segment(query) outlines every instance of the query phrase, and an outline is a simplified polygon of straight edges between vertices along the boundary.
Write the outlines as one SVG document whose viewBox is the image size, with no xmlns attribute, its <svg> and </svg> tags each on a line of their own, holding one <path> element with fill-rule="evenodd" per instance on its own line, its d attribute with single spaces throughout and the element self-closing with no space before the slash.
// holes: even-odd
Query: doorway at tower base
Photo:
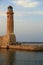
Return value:
<svg viewBox="0 0 43 65">
<path fill-rule="evenodd" d="M 16 36 L 13 34 L 10 34 L 3 36 L 2 46 L 14 45 L 15 45 L 16 41 Z"/>
</svg>

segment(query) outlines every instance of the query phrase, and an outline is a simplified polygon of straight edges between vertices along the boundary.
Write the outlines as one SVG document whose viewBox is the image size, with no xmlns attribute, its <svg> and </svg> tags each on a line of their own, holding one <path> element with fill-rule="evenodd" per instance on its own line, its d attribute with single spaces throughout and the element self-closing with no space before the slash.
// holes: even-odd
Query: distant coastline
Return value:
<svg viewBox="0 0 43 65">
<path fill-rule="evenodd" d="M 16 44 L 27 45 L 43 45 L 43 42 L 16 42 Z"/>
</svg>

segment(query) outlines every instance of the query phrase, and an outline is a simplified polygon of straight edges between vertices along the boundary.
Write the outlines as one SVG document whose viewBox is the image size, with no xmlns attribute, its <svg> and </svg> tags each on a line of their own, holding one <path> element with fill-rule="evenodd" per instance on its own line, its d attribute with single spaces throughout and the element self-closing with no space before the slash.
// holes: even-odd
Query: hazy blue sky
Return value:
<svg viewBox="0 0 43 65">
<path fill-rule="evenodd" d="M 43 40 L 43 0 L 0 0 L 0 35 L 5 35 L 6 33 L 6 22 L 7 24 L 6 16 L 7 8 L 10 4 L 11 5 L 13 6 L 13 10 L 15 14 L 14 15 L 14 24 L 15 28 L 14 26 L 15 31 L 14 32 L 16 36 L 17 41 L 21 41 L 32 42 L 39 42 L 37 41 L 42 42 Z"/>
</svg>

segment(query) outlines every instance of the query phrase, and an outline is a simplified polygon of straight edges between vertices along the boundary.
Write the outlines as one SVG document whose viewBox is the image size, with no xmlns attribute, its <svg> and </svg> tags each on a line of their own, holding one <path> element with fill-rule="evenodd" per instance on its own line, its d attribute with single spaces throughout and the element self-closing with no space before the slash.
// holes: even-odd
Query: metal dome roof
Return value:
<svg viewBox="0 0 43 65">
<path fill-rule="evenodd" d="M 13 7 L 12 6 L 8 6 L 8 9 L 13 9 Z"/>
</svg>

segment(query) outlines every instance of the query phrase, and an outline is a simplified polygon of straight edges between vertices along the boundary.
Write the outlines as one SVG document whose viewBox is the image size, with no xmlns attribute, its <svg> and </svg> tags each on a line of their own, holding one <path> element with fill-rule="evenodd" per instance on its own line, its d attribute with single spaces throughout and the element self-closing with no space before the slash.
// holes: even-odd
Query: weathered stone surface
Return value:
<svg viewBox="0 0 43 65">
<path fill-rule="evenodd" d="M 12 44 L 14 44 L 16 42 L 16 38 L 14 34 L 14 25 L 13 16 L 14 12 L 13 14 L 13 10 L 12 6 L 9 6 L 7 12 L 7 34 L 4 36 L 0 36 L 0 46 L 6 46 Z"/>
<path fill-rule="evenodd" d="M 14 26 L 13 15 L 13 10 L 12 6 L 10 6 L 8 7 L 7 16 L 7 34 L 14 33 Z"/>
</svg>

